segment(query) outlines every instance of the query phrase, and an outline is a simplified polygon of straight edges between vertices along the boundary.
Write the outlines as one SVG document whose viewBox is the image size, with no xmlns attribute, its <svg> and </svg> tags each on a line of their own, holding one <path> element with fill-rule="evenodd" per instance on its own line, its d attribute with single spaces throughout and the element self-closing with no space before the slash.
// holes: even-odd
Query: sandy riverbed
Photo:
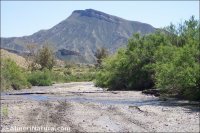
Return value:
<svg viewBox="0 0 200 133">
<path fill-rule="evenodd" d="M 42 131 L 48 131 L 41 128 L 42 127 L 54 127 L 54 129 L 65 132 L 199 132 L 199 109 L 198 107 L 185 104 L 178 104 L 183 101 L 160 101 L 157 97 L 144 95 L 139 91 L 103 91 L 103 89 L 95 87 L 92 82 L 79 82 L 75 83 L 55 84 L 49 87 L 34 87 L 31 89 L 9 92 L 5 93 L 1 95 L 1 108 L 3 108 L 1 114 L 1 132 L 12 132 L 20 129 L 20 127 L 25 127 L 19 132 L 35 131 L 36 129 L 31 129 L 26 127 L 40 127 Z M 187 101 L 183 102 L 187 104 Z"/>
</svg>

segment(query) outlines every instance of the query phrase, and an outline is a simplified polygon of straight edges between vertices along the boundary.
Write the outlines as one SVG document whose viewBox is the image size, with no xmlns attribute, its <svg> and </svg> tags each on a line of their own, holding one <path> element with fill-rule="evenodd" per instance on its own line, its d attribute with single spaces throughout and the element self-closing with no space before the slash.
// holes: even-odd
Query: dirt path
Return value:
<svg viewBox="0 0 200 133">
<path fill-rule="evenodd" d="M 194 106 L 188 105 L 188 101 L 167 101 L 163 102 L 158 100 L 156 97 L 144 95 L 140 92 L 136 91 L 125 91 L 107 92 L 100 88 L 94 87 L 93 83 L 89 82 L 83 82 L 79 83 L 74 83 L 56 84 L 50 87 L 33 87 L 33 89 L 10 92 L 1 95 L 1 131 L 4 132 L 17 132 L 15 131 L 24 132 L 32 131 L 53 132 L 103 132 L 199 132 L 199 108 Z"/>
</svg>

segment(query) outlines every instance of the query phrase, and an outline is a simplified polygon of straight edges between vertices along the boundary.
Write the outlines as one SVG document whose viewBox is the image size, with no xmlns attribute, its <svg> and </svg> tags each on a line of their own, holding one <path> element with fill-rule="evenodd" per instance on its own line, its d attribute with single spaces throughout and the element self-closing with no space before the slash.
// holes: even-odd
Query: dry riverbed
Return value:
<svg viewBox="0 0 200 133">
<path fill-rule="evenodd" d="M 62 132 L 199 132 L 199 107 L 196 105 L 190 105 L 188 101 L 175 101 L 171 100 L 165 101 L 161 101 L 156 97 L 142 94 L 140 91 L 104 91 L 100 88 L 94 86 L 92 82 L 79 82 L 75 83 L 55 84 L 49 87 L 34 87 L 31 89 L 27 89 L 18 91 L 14 91 L 1 94 L 1 132 L 22 132 L 35 131 L 50 132 L 52 131 L 57 132 L 61 131 Z"/>
</svg>

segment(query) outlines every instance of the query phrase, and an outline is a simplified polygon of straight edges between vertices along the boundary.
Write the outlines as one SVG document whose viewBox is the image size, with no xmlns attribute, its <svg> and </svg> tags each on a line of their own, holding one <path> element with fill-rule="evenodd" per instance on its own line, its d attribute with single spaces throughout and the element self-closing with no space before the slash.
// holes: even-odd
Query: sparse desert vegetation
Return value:
<svg viewBox="0 0 200 133">
<path fill-rule="evenodd" d="M 1 60 L 1 85 L 2 91 L 4 91 L 8 89 L 24 89 L 28 87 L 29 89 L 31 86 L 48 86 L 54 84 L 52 83 L 76 82 L 87 81 L 91 81 L 95 78 L 95 74 L 96 70 L 94 65 L 86 64 L 77 64 L 70 62 L 64 62 L 53 60 L 55 61 L 48 61 L 48 58 L 52 60 L 53 53 L 49 52 L 48 47 L 44 47 L 40 54 L 38 52 L 37 56 L 33 57 L 28 57 L 29 60 L 25 59 L 25 58 L 18 55 L 13 54 L 7 51 L 3 50 L 3 57 Z M 26 67 L 19 65 L 18 66 L 18 62 L 19 64 L 26 63 Z M 18 59 L 24 60 L 20 63 Z M 47 62 L 45 62 L 41 60 L 45 60 Z M 56 62 L 54 63 L 52 65 L 52 62 Z M 37 60 L 40 59 L 39 61 Z"/>
</svg>

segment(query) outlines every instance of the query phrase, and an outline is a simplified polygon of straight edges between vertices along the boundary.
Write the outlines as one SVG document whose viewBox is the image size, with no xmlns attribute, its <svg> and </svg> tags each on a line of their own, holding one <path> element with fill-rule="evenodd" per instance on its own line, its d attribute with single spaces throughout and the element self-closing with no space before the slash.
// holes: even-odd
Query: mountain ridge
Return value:
<svg viewBox="0 0 200 133">
<path fill-rule="evenodd" d="M 153 32 L 157 29 L 149 24 L 144 23 L 136 21 L 131 21 L 115 16 L 107 14 L 103 12 L 92 9 L 88 9 L 84 10 L 77 10 L 73 11 L 71 15 L 67 18 L 51 28 L 46 30 L 41 30 L 28 36 L 19 37 L 3 38 L 1 36 L 1 47 L 4 48 L 17 51 L 22 52 L 26 51 L 25 47 L 29 44 L 35 44 L 40 48 L 45 42 L 49 43 L 51 47 L 55 50 L 56 55 L 59 59 L 66 60 L 83 63 L 95 63 L 96 61 L 94 54 L 97 48 L 103 47 L 107 48 L 110 53 L 114 53 L 117 49 L 126 45 L 129 37 L 134 33 L 138 32 L 143 35 L 148 34 Z M 63 52 L 66 54 L 61 54 Z"/>
</svg>

